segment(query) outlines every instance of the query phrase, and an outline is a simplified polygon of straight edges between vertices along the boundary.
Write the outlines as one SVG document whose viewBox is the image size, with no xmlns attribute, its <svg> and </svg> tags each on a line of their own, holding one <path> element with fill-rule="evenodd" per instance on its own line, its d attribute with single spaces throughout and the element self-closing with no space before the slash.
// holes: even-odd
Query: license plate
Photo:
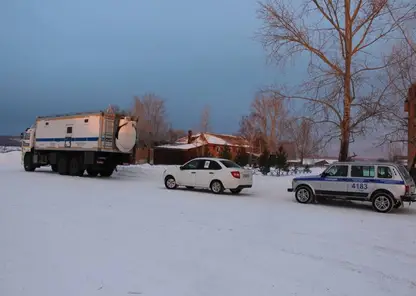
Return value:
<svg viewBox="0 0 416 296">
<path fill-rule="evenodd" d="M 243 178 L 249 178 L 249 174 L 243 174 Z"/>
</svg>

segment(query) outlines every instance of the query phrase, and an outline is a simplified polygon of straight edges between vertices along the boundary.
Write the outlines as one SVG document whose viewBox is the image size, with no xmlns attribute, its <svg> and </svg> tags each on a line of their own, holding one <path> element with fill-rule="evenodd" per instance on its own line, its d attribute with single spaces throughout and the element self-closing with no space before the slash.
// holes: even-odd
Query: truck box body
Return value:
<svg viewBox="0 0 416 296">
<path fill-rule="evenodd" d="M 38 150 L 60 150 L 83 151 L 100 151 L 124 153 L 129 153 L 134 146 L 133 142 L 125 149 L 118 147 L 115 137 L 114 139 L 116 116 L 111 114 L 93 113 L 80 113 L 82 114 L 54 117 L 38 117 L 36 121 L 36 130 L 34 147 Z M 120 135 L 118 140 L 121 141 Z M 122 125 L 123 118 L 120 123 Z M 128 131 L 123 132 L 128 134 Z"/>
<path fill-rule="evenodd" d="M 137 140 L 136 126 L 137 122 L 136 118 L 106 111 L 101 112 L 68 114 L 42 117 L 38 117 L 33 125 L 22 134 L 22 161 L 26 171 L 32 171 L 39 167 L 51 165 L 52 171 L 56 171 L 63 175 L 70 175 L 77 176 L 83 175 L 85 170 L 91 176 L 99 176 L 109 177 L 118 165 L 130 163 L 134 156 Z"/>
</svg>

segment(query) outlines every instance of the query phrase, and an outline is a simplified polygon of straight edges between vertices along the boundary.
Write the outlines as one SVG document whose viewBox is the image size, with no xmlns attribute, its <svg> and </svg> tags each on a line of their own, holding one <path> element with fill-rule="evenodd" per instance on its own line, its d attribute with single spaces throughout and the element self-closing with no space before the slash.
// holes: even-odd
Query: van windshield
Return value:
<svg viewBox="0 0 416 296">
<path fill-rule="evenodd" d="M 409 182 L 413 181 L 412 178 L 406 168 L 402 165 L 398 165 L 398 168 L 402 176 L 404 177 L 405 181 L 411 181 Z"/>
</svg>

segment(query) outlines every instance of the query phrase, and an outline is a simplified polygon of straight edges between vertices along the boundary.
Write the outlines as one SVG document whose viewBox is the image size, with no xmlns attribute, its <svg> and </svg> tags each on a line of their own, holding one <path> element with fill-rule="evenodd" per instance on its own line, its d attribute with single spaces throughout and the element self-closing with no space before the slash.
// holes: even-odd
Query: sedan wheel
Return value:
<svg viewBox="0 0 416 296">
<path fill-rule="evenodd" d="M 210 188 L 213 193 L 218 194 L 222 193 L 224 189 L 222 183 L 220 181 L 216 180 L 214 181 L 212 181 Z"/>
<path fill-rule="evenodd" d="M 175 189 L 177 187 L 176 180 L 171 176 L 167 176 L 165 179 L 165 187 L 168 189 Z"/>
</svg>

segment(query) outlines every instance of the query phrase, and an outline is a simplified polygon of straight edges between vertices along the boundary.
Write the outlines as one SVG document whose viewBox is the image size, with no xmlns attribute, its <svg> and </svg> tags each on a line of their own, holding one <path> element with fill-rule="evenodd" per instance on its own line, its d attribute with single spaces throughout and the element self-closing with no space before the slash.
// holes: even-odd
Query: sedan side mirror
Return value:
<svg viewBox="0 0 416 296">
<path fill-rule="evenodd" d="M 321 177 L 326 177 L 328 174 L 326 172 L 322 172 L 324 173 L 321 173 Z"/>
<path fill-rule="evenodd" d="M 179 169 L 182 170 L 183 170 L 183 166 L 180 166 Z"/>
</svg>

